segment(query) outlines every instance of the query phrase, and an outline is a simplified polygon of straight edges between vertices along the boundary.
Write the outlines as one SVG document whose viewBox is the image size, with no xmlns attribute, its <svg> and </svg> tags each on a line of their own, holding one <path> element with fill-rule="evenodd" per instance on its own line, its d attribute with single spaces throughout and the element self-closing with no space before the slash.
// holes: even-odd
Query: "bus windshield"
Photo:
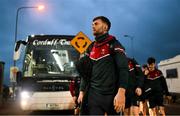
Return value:
<svg viewBox="0 0 180 116">
<path fill-rule="evenodd" d="M 47 46 L 35 46 L 31 44 L 28 44 L 26 48 L 26 52 L 24 60 L 23 72 L 23 76 L 26 77 L 32 77 L 34 76 L 39 77 L 56 76 L 54 75 L 59 76 L 63 75 L 70 76 L 77 73 L 75 66 L 75 62 L 79 59 L 79 53 L 70 45 L 65 45 Z"/>
</svg>

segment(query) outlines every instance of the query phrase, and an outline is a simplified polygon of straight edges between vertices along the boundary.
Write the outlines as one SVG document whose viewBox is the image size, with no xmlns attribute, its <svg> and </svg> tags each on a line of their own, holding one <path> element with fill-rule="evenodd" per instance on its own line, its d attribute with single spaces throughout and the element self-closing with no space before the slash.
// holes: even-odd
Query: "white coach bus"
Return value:
<svg viewBox="0 0 180 116">
<path fill-rule="evenodd" d="M 73 36 L 57 35 L 37 35 L 33 36 L 29 36 L 27 41 L 18 41 L 16 45 L 15 50 L 14 61 L 19 59 L 19 54 L 21 44 L 24 44 L 25 46 L 23 65 L 21 72 L 17 76 L 17 81 L 19 88 L 20 103 L 22 110 L 70 110 L 74 108 L 74 104 L 73 98 L 70 92 L 69 87 L 70 83 L 75 81 L 78 76 L 75 66 L 75 62 L 79 59 L 79 53 L 70 45 L 70 41 L 75 37 Z"/>
</svg>

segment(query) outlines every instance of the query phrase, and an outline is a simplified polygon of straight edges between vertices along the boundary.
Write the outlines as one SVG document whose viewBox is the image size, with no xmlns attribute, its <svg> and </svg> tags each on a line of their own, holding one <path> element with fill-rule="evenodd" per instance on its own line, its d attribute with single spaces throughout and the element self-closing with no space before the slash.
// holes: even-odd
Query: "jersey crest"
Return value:
<svg viewBox="0 0 180 116">
<path fill-rule="evenodd" d="M 134 66 L 133 62 L 129 60 L 128 63 L 129 71 L 130 71 L 134 70 Z"/>
<path fill-rule="evenodd" d="M 110 46 L 109 42 L 113 40 L 115 38 L 113 36 L 109 35 L 109 36 L 105 41 L 101 43 L 95 42 L 90 53 L 90 56 L 89 56 L 91 59 L 96 61 L 101 59 L 110 55 L 112 51 L 110 50 Z"/>
</svg>

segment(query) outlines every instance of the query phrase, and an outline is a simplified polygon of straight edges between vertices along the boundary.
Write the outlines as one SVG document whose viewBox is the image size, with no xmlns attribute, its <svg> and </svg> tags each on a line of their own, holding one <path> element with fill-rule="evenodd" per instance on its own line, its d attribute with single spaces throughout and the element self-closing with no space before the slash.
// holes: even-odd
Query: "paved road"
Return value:
<svg viewBox="0 0 180 116">
<path fill-rule="evenodd" d="M 171 103 L 173 104 L 166 105 L 165 109 L 166 107 L 166 114 L 169 115 L 180 115 L 180 103 Z"/>
<path fill-rule="evenodd" d="M 5 104 L 0 106 L 0 115 L 73 115 L 73 111 L 33 111 L 35 112 L 27 111 L 22 111 L 20 108 L 19 104 L 11 100 L 10 100 Z"/>
<path fill-rule="evenodd" d="M 1 104 L 0 109 L 0 115 L 64 115 L 68 114 L 69 115 L 73 115 L 73 112 L 71 111 L 44 111 L 28 112 L 24 112 L 20 109 L 19 105 L 14 102 L 13 103 L 10 99 L 9 102 L 8 102 L 4 105 L 2 106 Z M 169 115 L 180 115 L 180 103 L 170 103 L 172 104 L 167 104 L 165 105 L 166 109 L 166 114 Z"/>
</svg>

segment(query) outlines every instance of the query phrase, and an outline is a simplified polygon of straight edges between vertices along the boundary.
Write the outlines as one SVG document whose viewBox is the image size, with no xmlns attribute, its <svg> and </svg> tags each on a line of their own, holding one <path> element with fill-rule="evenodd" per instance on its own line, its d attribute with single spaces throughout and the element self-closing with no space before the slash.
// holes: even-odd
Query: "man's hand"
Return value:
<svg viewBox="0 0 180 116">
<path fill-rule="evenodd" d="M 149 70 L 145 70 L 144 74 L 147 75 L 149 74 Z"/>
<path fill-rule="evenodd" d="M 118 92 L 115 97 L 114 100 L 114 108 L 116 111 L 118 113 L 122 111 L 124 111 L 125 105 L 125 89 L 123 88 L 119 88 Z"/>
<path fill-rule="evenodd" d="M 74 103 L 77 99 L 77 97 L 75 95 L 73 98 Z"/>
<path fill-rule="evenodd" d="M 82 91 L 80 91 L 78 99 L 78 103 L 82 103 L 84 95 L 84 92 Z"/>
<path fill-rule="evenodd" d="M 168 95 L 164 97 L 167 98 L 165 99 L 172 100 L 172 96 Z"/>
<path fill-rule="evenodd" d="M 136 88 L 135 92 L 139 97 L 142 93 L 142 89 L 138 87 L 139 88 Z"/>
</svg>

